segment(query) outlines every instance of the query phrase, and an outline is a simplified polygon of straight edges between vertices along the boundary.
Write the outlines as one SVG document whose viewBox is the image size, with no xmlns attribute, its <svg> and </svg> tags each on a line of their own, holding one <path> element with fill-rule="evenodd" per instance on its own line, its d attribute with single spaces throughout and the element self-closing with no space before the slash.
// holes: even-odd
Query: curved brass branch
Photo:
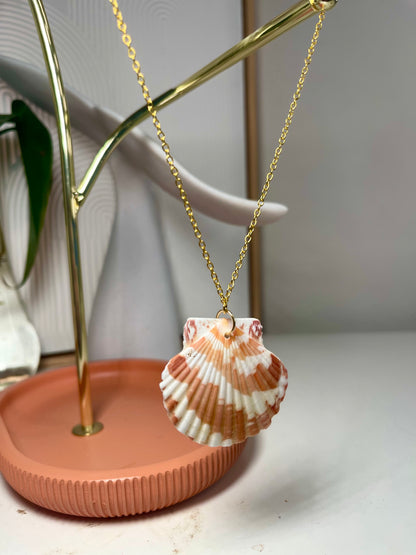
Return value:
<svg viewBox="0 0 416 555">
<path fill-rule="evenodd" d="M 292 7 L 243 39 L 231 48 L 204 67 L 175 88 L 169 90 L 154 100 L 153 105 L 159 110 L 246 57 L 258 49 L 301 22 L 315 14 L 325 5 L 324 9 L 331 9 L 335 4 L 337 0 L 302 0 Z M 132 114 L 116 129 L 99 150 L 74 194 L 74 199 L 79 207 L 85 202 L 104 165 L 114 150 L 133 128 L 149 116 L 147 105 Z"/>
</svg>

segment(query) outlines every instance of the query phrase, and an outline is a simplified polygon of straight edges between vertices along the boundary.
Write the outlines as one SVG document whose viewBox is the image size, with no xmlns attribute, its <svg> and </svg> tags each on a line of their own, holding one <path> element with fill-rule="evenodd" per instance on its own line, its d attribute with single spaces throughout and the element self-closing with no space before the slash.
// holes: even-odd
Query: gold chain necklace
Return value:
<svg viewBox="0 0 416 555">
<path fill-rule="evenodd" d="M 248 251 L 248 247 L 259 218 L 275 172 L 299 100 L 319 36 L 325 16 L 325 12 L 321 10 L 315 29 L 290 107 L 271 164 L 255 210 L 241 249 L 225 293 L 221 285 L 206 245 L 184 188 L 182 180 L 172 155 L 171 150 L 161 126 L 159 119 L 143 75 L 140 62 L 136 59 L 136 51 L 132 44 L 131 36 L 127 32 L 127 27 L 119 8 L 117 0 L 109 0 L 113 7 L 113 12 L 117 20 L 118 28 L 122 34 L 122 40 L 128 51 L 128 56 L 132 62 L 132 67 L 135 73 L 154 125 L 159 140 L 162 146 L 171 173 L 174 179 L 187 214 L 213 282 L 221 301 L 223 309 L 228 314 L 228 302 L 233 290 L 245 257 Z"/>
<path fill-rule="evenodd" d="M 130 59 L 168 165 L 222 305 L 215 318 L 189 318 L 185 324 L 183 350 L 169 361 L 162 374 L 161 390 L 169 418 L 179 431 L 201 444 L 226 447 L 242 441 L 269 426 L 272 417 L 278 412 L 287 388 L 287 370 L 278 358 L 263 346 L 262 329 L 259 320 L 251 318 L 240 318 L 236 320 L 227 305 L 239 274 L 273 178 L 299 100 L 325 17 L 325 10 L 320 11 L 318 19 L 290 107 L 255 210 L 225 293 L 221 285 L 186 192 L 161 125 L 129 34 L 117 0 L 109 0 Z M 226 318 L 219 318 L 222 313 Z"/>
</svg>

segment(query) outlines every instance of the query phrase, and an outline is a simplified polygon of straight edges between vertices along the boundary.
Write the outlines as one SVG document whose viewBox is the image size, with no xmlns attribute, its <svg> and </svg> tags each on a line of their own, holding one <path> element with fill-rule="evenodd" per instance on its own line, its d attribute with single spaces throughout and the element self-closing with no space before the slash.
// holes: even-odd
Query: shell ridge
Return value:
<svg viewBox="0 0 416 555">
<path fill-rule="evenodd" d="M 262 389 L 266 390 L 275 388 L 279 382 L 270 372 L 270 367 L 272 363 L 272 358 L 271 355 L 265 364 L 260 363 L 256 368 L 255 378 L 262 384 Z"/>
<path fill-rule="evenodd" d="M 243 375 L 241 372 L 241 360 L 237 357 L 234 362 L 235 366 L 233 370 L 233 376 L 235 383 L 233 394 L 234 404 L 238 408 L 234 413 L 233 430 L 234 428 L 233 440 L 236 442 L 240 442 L 244 440 L 244 432 L 246 428 L 246 419 L 247 411 L 250 410 L 250 405 L 249 401 L 245 402 L 246 400 L 242 394 L 242 379 Z"/>
<path fill-rule="evenodd" d="M 205 365 L 203 364 L 199 369 L 192 383 L 189 388 L 187 393 L 187 397 L 190 407 L 192 407 L 196 404 L 198 399 L 202 396 L 202 390 L 204 386 L 201 376 L 205 370 Z"/>
<path fill-rule="evenodd" d="M 210 394 L 212 390 L 212 383 L 213 379 L 212 376 L 215 376 L 216 369 L 211 362 L 205 361 L 205 363 L 198 374 L 200 379 L 193 393 L 192 398 L 189 402 L 189 408 L 194 411 L 194 417 L 191 429 L 190 436 L 193 437 L 198 433 L 198 429 L 204 421 L 204 417 L 206 412 Z"/>
<path fill-rule="evenodd" d="M 217 406 L 218 400 L 218 396 L 220 387 L 219 383 L 221 379 L 221 374 L 214 365 L 215 370 L 215 374 L 212 382 L 213 386 L 208 398 L 204 413 L 201 417 L 201 420 L 203 424 L 197 438 L 198 442 L 204 441 L 206 442 L 208 438 L 211 434 L 214 424 L 215 413 Z"/>
<path fill-rule="evenodd" d="M 187 376 L 191 370 L 190 366 L 188 364 L 186 357 L 180 353 L 175 357 L 171 361 L 166 367 L 168 371 L 170 376 L 178 381 L 183 381 Z"/>
<path fill-rule="evenodd" d="M 251 375 L 252 379 L 257 386 L 258 391 L 264 391 L 271 390 L 276 388 L 279 382 L 273 374 L 271 373 L 270 368 L 272 363 L 270 353 L 268 353 L 262 360 L 258 361 L 254 371 Z"/>
<path fill-rule="evenodd" d="M 215 361 L 216 372 L 214 385 L 217 386 L 215 398 L 212 399 L 210 415 L 208 417 L 208 422 L 210 426 L 211 435 L 212 435 L 210 444 L 218 442 L 218 437 L 214 435 L 218 426 L 217 420 L 222 418 L 223 410 L 223 402 L 221 409 L 219 405 L 221 396 L 224 394 L 223 381 L 223 377 L 222 373 L 220 369 L 224 362 L 223 357 L 219 349 Z"/>
<path fill-rule="evenodd" d="M 225 365 L 225 370 L 226 392 L 224 407 L 224 415 L 222 425 L 222 439 L 226 441 L 231 439 L 232 421 L 232 413 L 230 409 L 233 405 L 232 373 L 231 362 L 228 356 Z"/>
<path fill-rule="evenodd" d="M 163 398 L 165 398 L 169 396 L 174 395 L 175 391 L 182 383 L 175 378 L 168 372 L 166 377 L 165 377 L 160 385 L 160 386 L 162 390 Z"/>
<path fill-rule="evenodd" d="M 184 360 L 184 364 L 186 367 L 186 371 L 181 372 L 178 376 L 174 376 L 168 372 L 167 377 L 162 381 L 161 386 L 164 398 L 168 396 L 172 396 L 175 398 L 186 392 L 189 387 L 189 381 L 191 381 L 195 374 L 195 368 L 189 367 Z M 181 355 L 177 355 L 175 359 L 182 356 Z M 170 365 L 168 363 L 167 367 Z"/>
<path fill-rule="evenodd" d="M 237 350 L 237 354 L 241 354 L 240 358 L 247 359 L 251 357 L 255 358 L 262 354 L 265 349 L 263 345 L 255 339 L 251 337 L 244 336 L 238 345 L 240 353 Z"/>
<path fill-rule="evenodd" d="M 267 370 L 261 362 L 257 364 L 255 371 L 251 375 L 256 388 L 259 391 L 266 391 L 274 387 L 276 385 L 271 382 L 267 374 Z"/>
<path fill-rule="evenodd" d="M 193 381 L 193 383 L 189 388 L 187 394 L 189 406 L 192 406 L 196 399 L 200 398 L 203 394 L 204 381 L 208 381 L 209 377 L 206 373 L 210 371 L 210 365 L 205 354 L 210 350 L 211 345 L 205 334 L 204 336 L 198 338 L 195 342 L 190 344 L 187 349 L 192 348 L 196 355 L 191 357 L 188 361 L 188 365 L 194 368 L 198 368 L 197 375 Z M 199 344 L 200 349 L 199 353 L 195 348 Z"/>
<path fill-rule="evenodd" d="M 166 379 L 171 376 L 175 374 L 178 360 L 182 359 L 181 358 L 181 354 L 178 354 L 169 361 L 166 365 L 162 373 L 162 379 Z"/>
<path fill-rule="evenodd" d="M 270 373 L 275 377 L 276 381 L 280 381 L 281 378 L 285 371 L 287 372 L 279 358 L 272 354 L 271 358 Z"/>
<path fill-rule="evenodd" d="M 211 339 L 214 355 L 214 359 L 217 365 L 218 370 L 221 372 L 221 368 L 223 367 L 226 356 L 226 351 L 225 346 L 221 338 L 214 332 L 214 328 L 216 333 L 217 329 L 216 325 L 211 331 L 212 335 Z"/>
<path fill-rule="evenodd" d="M 218 396 L 217 396 L 215 408 L 213 421 L 212 422 L 211 435 L 208 444 L 211 446 L 217 446 L 221 445 L 222 440 L 224 431 L 225 409 L 227 386 L 227 382 L 223 372 L 218 372 L 219 384 Z"/>
<path fill-rule="evenodd" d="M 206 337 L 204 336 L 196 340 L 195 344 L 190 344 L 185 351 L 188 349 L 192 349 L 192 353 L 188 360 L 189 364 L 193 365 L 200 364 L 201 360 L 205 359 L 206 355 L 210 348 L 210 344 Z"/>
<path fill-rule="evenodd" d="M 270 365 L 271 359 L 271 352 L 266 349 L 262 344 L 256 342 L 257 344 L 255 349 L 252 344 L 246 344 L 246 349 L 245 364 L 247 368 L 246 373 L 248 373 L 250 369 L 255 369 L 258 363 L 267 360 L 266 366 Z"/>
<path fill-rule="evenodd" d="M 246 418 L 245 425 L 247 428 L 248 421 L 254 417 L 258 411 L 258 405 L 257 400 L 255 395 L 257 392 L 254 386 L 254 381 L 251 374 L 245 375 L 240 369 L 241 375 L 241 382 L 244 382 L 244 386 L 240 388 L 241 392 L 242 401 L 245 407 Z M 239 366 L 242 366 L 241 361 L 239 361 Z"/>
</svg>

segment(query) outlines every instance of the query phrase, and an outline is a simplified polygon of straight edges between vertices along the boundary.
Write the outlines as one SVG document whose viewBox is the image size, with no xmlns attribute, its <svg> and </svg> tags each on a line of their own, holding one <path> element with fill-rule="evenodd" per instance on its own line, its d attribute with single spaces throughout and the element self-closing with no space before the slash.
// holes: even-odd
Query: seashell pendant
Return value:
<svg viewBox="0 0 416 555">
<path fill-rule="evenodd" d="M 178 430 L 200 444 L 225 447 L 242 442 L 248 437 L 253 436 L 270 425 L 272 417 L 278 412 L 287 388 L 287 370 L 278 358 L 263 346 L 261 321 L 251 318 L 235 319 L 235 329 L 229 334 L 229 320 L 222 318 L 189 318 L 184 327 L 183 350 L 169 361 L 163 371 L 161 385 L 164 405 L 171 421 Z"/>
</svg>

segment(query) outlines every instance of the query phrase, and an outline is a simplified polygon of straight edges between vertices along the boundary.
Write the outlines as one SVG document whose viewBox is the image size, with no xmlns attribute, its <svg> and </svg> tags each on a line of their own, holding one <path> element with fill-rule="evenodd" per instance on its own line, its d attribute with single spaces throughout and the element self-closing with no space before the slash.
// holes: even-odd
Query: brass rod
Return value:
<svg viewBox="0 0 416 555">
<path fill-rule="evenodd" d="M 336 0 L 321 1 L 317 0 L 302 0 L 245 38 L 197 72 L 175 88 L 168 90 L 153 101 L 154 108 L 161 109 L 180 97 L 194 89 L 246 57 L 261 47 L 316 13 L 322 9 L 328 10 L 335 5 Z M 132 114 L 120 124 L 99 150 L 79 185 L 76 192 L 75 199 L 79 208 L 84 203 L 105 163 L 114 150 L 133 128 L 149 116 L 147 105 Z"/>
<path fill-rule="evenodd" d="M 80 405 L 81 427 L 85 435 L 90 435 L 98 427 L 94 424 L 92 408 L 88 364 L 87 340 L 80 255 L 76 204 L 73 201 L 76 188 L 71 133 L 68 109 L 58 60 L 52 37 L 51 31 L 44 8 L 42 0 L 29 0 L 30 5 L 37 29 L 49 78 L 56 116 L 59 139 L 63 192 L 67 246 L 71 292 L 76 358 Z"/>
<path fill-rule="evenodd" d="M 259 193 L 258 179 L 259 175 L 258 134 L 258 109 L 257 86 L 257 57 L 255 52 L 244 60 L 244 92 L 245 114 L 245 128 L 246 134 L 245 143 L 246 165 L 246 180 L 247 198 L 257 200 Z M 261 320 L 261 236 L 260 231 L 257 227 L 252 237 L 248 258 L 250 315 Z M 255 0 L 243 0 L 243 32 L 246 37 L 255 30 Z"/>
</svg>

